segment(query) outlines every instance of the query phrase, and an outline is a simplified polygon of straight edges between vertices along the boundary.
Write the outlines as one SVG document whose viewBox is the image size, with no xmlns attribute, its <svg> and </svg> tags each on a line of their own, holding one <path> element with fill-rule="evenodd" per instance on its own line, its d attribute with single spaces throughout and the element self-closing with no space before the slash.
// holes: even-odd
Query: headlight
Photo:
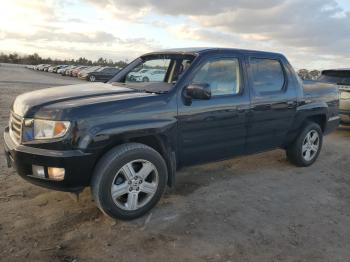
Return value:
<svg viewBox="0 0 350 262">
<path fill-rule="evenodd" d="M 33 135 L 34 133 L 34 139 L 50 139 L 63 137 L 67 132 L 70 126 L 70 122 L 66 121 L 57 121 L 45 120 L 35 119 L 34 122 Z"/>
<path fill-rule="evenodd" d="M 56 121 L 36 119 L 24 119 L 22 127 L 22 141 L 24 142 L 36 140 L 51 139 L 63 137 L 69 129 L 70 125 L 70 121 Z"/>
</svg>

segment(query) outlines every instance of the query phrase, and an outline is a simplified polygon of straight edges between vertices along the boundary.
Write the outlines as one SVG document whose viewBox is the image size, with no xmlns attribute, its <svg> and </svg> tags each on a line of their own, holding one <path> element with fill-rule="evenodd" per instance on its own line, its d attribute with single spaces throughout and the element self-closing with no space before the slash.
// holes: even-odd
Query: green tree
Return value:
<svg viewBox="0 0 350 262">
<path fill-rule="evenodd" d="M 61 64 L 84 65 L 89 65 L 114 66 L 123 67 L 127 64 L 126 61 L 118 61 L 114 62 L 112 59 L 108 59 L 101 57 L 95 61 L 90 60 L 84 57 L 80 57 L 77 59 L 53 59 L 49 57 L 43 58 L 38 54 L 36 53 L 28 55 L 20 55 L 17 53 L 6 54 L 2 52 L 0 54 L 0 62 L 5 63 L 9 63 L 28 64 L 33 65 L 46 63 L 44 64 Z"/>
</svg>

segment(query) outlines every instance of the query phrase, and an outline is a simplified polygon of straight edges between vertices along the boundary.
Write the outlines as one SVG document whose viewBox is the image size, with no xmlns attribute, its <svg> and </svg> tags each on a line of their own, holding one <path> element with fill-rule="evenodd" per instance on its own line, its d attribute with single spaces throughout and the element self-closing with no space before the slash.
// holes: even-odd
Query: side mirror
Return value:
<svg viewBox="0 0 350 262">
<path fill-rule="evenodd" d="M 191 104 L 192 99 L 207 100 L 209 100 L 211 97 L 211 90 L 209 84 L 205 83 L 193 83 L 191 84 L 185 88 L 184 93 L 185 91 L 184 95 L 187 103 Z"/>
</svg>

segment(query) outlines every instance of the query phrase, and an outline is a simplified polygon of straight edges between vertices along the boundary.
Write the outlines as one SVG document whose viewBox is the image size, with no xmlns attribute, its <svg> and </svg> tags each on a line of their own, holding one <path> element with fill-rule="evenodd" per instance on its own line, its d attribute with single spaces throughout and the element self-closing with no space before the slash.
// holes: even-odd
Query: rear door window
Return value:
<svg viewBox="0 0 350 262">
<path fill-rule="evenodd" d="M 285 79 L 284 72 L 280 62 L 274 59 L 256 58 L 250 58 L 251 75 L 253 90 L 254 88 L 255 93 L 262 94 L 268 94 L 282 91 L 284 87 Z"/>
</svg>

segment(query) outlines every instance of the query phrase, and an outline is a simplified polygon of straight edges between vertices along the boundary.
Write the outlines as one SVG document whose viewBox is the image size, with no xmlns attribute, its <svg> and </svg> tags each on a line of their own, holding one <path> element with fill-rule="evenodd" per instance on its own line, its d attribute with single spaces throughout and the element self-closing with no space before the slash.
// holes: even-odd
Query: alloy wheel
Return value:
<svg viewBox="0 0 350 262">
<path fill-rule="evenodd" d="M 313 158 L 317 155 L 319 148 L 320 144 L 320 140 L 318 132 L 316 130 L 312 130 L 308 132 L 304 139 L 302 146 L 302 155 L 304 159 L 304 160 L 309 161 L 313 160 Z"/>
<path fill-rule="evenodd" d="M 147 204 L 150 201 L 157 190 L 159 181 L 159 177 L 158 172 L 156 168 L 152 163 L 144 159 L 140 159 L 129 162 L 122 167 L 116 174 L 113 180 L 111 188 L 111 196 L 115 204 L 121 209 L 131 211 L 136 210 Z"/>
</svg>

